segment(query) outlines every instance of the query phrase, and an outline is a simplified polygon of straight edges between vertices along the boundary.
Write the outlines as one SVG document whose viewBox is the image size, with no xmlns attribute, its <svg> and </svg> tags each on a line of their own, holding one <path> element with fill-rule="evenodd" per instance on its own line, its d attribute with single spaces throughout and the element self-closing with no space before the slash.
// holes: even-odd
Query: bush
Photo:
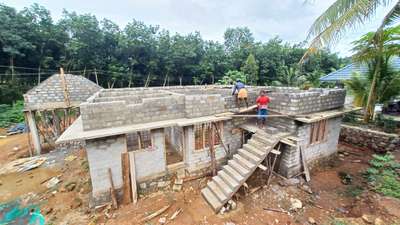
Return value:
<svg viewBox="0 0 400 225">
<path fill-rule="evenodd" d="M 373 159 L 368 163 L 372 166 L 365 171 L 365 175 L 369 183 L 374 189 L 376 191 L 386 196 L 392 196 L 390 197 L 400 198 L 400 186 L 399 175 L 397 171 L 400 167 L 400 163 L 396 162 L 394 156 L 389 153 L 385 155 L 373 155 Z"/>
<path fill-rule="evenodd" d="M 389 133 L 395 133 L 396 131 L 396 123 L 393 119 L 389 118 L 387 119 L 385 119 L 383 123 L 384 123 L 383 128 L 384 132 Z"/>
<path fill-rule="evenodd" d="M 19 123 L 24 121 L 23 108 L 23 101 L 18 101 L 13 105 L 12 106 L 3 104 L 4 105 L 0 105 L 0 127 L 6 128 L 7 127 L 11 126 L 12 124 Z"/>
<path fill-rule="evenodd" d="M 351 123 L 355 123 L 357 122 L 357 118 L 354 112 L 350 112 L 350 113 L 345 114 L 343 118 L 343 122 Z"/>
</svg>

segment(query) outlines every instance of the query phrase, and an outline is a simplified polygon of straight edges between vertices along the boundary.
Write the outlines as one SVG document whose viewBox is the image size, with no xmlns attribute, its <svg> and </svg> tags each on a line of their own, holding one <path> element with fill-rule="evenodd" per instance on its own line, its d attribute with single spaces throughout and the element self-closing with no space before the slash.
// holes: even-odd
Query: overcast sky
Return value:
<svg viewBox="0 0 400 225">
<path fill-rule="evenodd" d="M 265 41 L 277 35 L 286 41 L 296 43 L 304 40 L 311 23 L 335 0 L 207 0 L 96 0 L 66 0 L 62 1 L 52 0 L 13 0 L 11 1 L 1 1 L 7 5 L 21 9 L 30 5 L 35 2 L 44 6 L 51 11 L 53 18 L 57 20 L 61 17 L 63 9 L 80 13 L 87 13 L 94 14 L 98 19 L 107 18 L 123 27 L 133 19 L 139 20 L 149 24 L 158 25 L 173 32 L 185 34 L 195 31 L 199 31 L 204 39 L 222 41 L 224 31 L 229 27 L 248 26 L 257 41 Z M 337 44 L 331 50 L 338 53 L 342 56 L 350 56 L 351 42 L 366 32 L 374 30 L 389 7 L 379 9 L 377 15 L 372 20 L 355 31 L 351 31 Z"/>
</svg>

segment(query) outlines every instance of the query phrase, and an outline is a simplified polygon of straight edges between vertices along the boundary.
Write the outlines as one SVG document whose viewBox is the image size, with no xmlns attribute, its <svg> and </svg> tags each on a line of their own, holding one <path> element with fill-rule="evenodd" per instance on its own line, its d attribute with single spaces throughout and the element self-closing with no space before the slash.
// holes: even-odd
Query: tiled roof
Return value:
<svg viewBox="0 0 400 225">
<path fill-rule="evenodd" d="M 349 80 L 354 72 L 358 73 L 362 76 L 364 76 L 368 71 L 368 66 L 365 64 L 352 63 L 336 71 L 330 73 L 320 78 L 321 83 L 322 82 L 337 81 Z M 391 61 L 391 64 L 392 68 L 396 70 L 400 70 L 400 57 L 393 57 Z"/>
</svg>

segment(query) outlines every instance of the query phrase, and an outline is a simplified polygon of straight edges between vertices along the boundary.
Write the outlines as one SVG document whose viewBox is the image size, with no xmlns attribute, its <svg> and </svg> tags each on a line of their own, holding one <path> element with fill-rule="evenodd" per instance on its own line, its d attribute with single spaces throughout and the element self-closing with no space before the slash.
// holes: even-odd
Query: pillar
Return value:
<svg viewBox="0 0 400 225">
<path fill-rule="evenodd" d="M 40 155 L 41 153 L 41 149 L 40 138 L 36 124 L 35 118 L 34 117 L 32 111 L 29 111 L 25 112 L 30 133 L 32 139 L 33 145 L 36 155 Z"/>
</svg>

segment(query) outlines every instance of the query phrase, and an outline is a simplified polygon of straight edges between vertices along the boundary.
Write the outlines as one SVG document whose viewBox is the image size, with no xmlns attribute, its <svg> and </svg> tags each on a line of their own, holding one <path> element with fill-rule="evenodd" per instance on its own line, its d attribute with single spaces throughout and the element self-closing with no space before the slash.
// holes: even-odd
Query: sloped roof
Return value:
<svg viewBox="0 0 400 225">
<path fill-rule="evenodd" d="M 351 79 L 351 77 L 354 72 L 358 73 L 362 76 L 364 76 L 368 71 L 368 66 L 365 64 L 352 63 L 336 71 L 330 73 L 324 76 L 319 79 L 321 82 L 338 81 L 342 81 Z M 391 61 L 391 65 L 393 69 L 398 70 L 400 70 L 400 57 L 393 57 Z"/>
<path fill-rule="evenodd" d="M 41 83 L 24 94 L 24 98 L 25 110 L 39 110 L 61 108 L 67 108 L 66 102 L 64 96 L 64 92 L 60 74 L 55 74 L 50 77 Z M 101 89 L 101 87 L 89 80 L 84 77 L 79 75 L 65 74 L 65 81 L 68 93 L 70 103 L 70 107 L 74 107 L 79 106 L 79 104 Z"/>
</svg>

